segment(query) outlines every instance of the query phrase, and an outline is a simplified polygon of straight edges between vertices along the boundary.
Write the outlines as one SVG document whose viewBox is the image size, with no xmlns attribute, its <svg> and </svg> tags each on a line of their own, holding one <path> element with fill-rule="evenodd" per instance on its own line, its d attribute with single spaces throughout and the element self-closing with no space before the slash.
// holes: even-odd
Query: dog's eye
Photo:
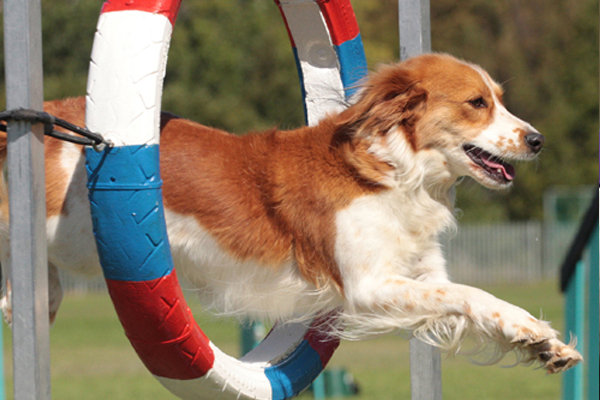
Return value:
<svg viewBox="0 0 600 400">
<path fill-rule="evenodd" d="M 487 103 L 485 101 L 482 97 L 478 97 L 474 99 L 467 101 L 475 108 L 485 108 L 487 107 Z"/>
</svg>

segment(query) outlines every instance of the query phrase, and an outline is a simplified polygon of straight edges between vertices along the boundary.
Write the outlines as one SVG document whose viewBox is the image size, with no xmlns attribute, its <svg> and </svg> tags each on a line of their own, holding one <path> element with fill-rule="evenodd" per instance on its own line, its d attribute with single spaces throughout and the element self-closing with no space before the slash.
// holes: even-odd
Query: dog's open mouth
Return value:
<svg viewBox="0 0 600 400">
<path fill-rule="evenodd" d="M 469 158 L 485 172 L 488 177 L 500 183 L 508 183 L 514 180 L 516 174 L 514 167 L 510 164 L 482 149 L 473 145 L 467 144 L 462 147 L 469 157 Z"/>
</svg>

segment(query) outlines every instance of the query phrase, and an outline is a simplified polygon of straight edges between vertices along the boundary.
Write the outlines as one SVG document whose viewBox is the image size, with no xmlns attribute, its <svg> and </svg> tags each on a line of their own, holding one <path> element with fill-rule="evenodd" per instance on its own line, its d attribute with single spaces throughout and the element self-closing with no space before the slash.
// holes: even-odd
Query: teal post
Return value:
<svg viewBox="0 0 600 400">
<path fill-rule="evenodd" d="M 588 319 L 587 352 L 587 356 L 584 362 L 588 363 L 587 372 L 588 400 L 599 400 L 599 315 L 600 311 L 599 306 L 599 239 L 598 224 L 588 243 L 589 255 L 589 276 L 587 280 L 588 304 Z"/>
<path fill-rule="evenodd" d="M 241 347 L 241 354 L 242 356 L 246 354 L 255 348 L 261 341 L 265 335 L 265 327 L 261 322 L 257 321 L 246 321 L 240 325 Z"/>
<path fill-rule="evenodd" d="M 313 394 L 313 399 L 318 400 L 326 399 L 327 397 L 327 393 L 325 383 L 325 378 L 324 373 L 321 373 L 313 382 L 311 386 L 311 387 Z"/>
<path fill-rule="evenodd" d="M 578 338 L 577 349 L 580 353 L 584 353 L 582 347 L 585 341 L 585 295 L 584 291 L 586 278 L 584 261 L 580 260 L 577 264 L 576 269 L 567 287 L 566 293 L 565 316 L 566 331 L 567 335 L 572 334 Z M 563 373 L 563 399 L 576 400 L 583 400 L 584 374 L 583 364 L 580 364 Z"/>
</svg>

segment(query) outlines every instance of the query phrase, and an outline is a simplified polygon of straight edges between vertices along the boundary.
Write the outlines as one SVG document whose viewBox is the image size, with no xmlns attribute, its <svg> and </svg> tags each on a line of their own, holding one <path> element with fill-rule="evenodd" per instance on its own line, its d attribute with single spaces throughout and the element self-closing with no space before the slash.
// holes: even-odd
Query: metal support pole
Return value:
<svg viewBox="0 0 600 400">
<path fill-rule="evenodd" d="M 10 220 L 10 260 L 12 280 L 14 400 L 50 400 L 49 334 L 47 256 L 45 232 L 46 213 L 45 208 L 44 150 L 43 126 L 22 122 L 8 122 L 8 169 Z M 41 36 L 41 0 L 4 0 L 4 24 L 7 109 L 26 108 L 41 110 L 43 106 L 42 41 Z"/>
<path fill-rule="evenodd" d="M 400 59 L 403 61 L 418 54 L 431 52 L 430 5 L 430 0 L 399 0 L 399 15 L 400 49 Z"/>
<path fill-rule="evenodd" d="M 431 51 L 430 0 L 398 0 L 399 18 L 400 56 L 402 61 L 414 56 Z M 410 342 L 411 386 L 412 400 L 442 400 L 441 368 L 441 357 L 438 350 L 413 337 Z"/>
<path fill-rule="evenodd" d="M 410 359 L 411 381 L 411 400 L 442 400 L 441 364 L 441 360 L 440 351 L 436 348 L 425 343 L 413 337 L 410 342 Z"/>
</svg>

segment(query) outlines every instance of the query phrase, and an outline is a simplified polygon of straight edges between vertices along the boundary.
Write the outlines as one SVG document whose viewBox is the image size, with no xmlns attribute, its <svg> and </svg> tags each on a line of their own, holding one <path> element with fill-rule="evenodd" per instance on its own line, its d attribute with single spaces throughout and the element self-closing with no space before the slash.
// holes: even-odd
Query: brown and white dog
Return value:
<svg viewBox="0 0 600 400">
<path fill-rule="evenodd" d="M 161 168 L 166 221 L 176 269 L 196 287 L 201 296 L 221 312 L 258 318 L 285 319 L 309 318 L 319 312 L 342 308 L 343 337 L 360 338 L 403 329 L 448 349 L 457 349 L 466 336 L 495 345 L 501 354 L 517 349 L 521 362 L 540 361 L 550 373 L 567 369 L 583 359 L 574 348 L 559 341 L 555 330 L 529 313 L 476 288 L 449 282 L 438 236 L 453 227 L 453 186 L 458 177 L 469 176 L 490 189 L 508 188 L 515 177 L 514 168 L 504 160 L 533 160 L 541 150 L 544 138 L 532 126 L 509 113 L 502 102 L 502 89 L 480 67 L 440 54 L 419 56 L 403 63 L 382 68 L 365 81 L 353 104 L 341 113 L 327 117 L 319 125 L 288 131 L 276 130 L 237 136 L 164 113 L 161 124 Z M 56 315 L 62 296 L 57 268 L 90 274 L 101 271 L 92 233 L 82 147 L 46 137 L 47 223 L 51 319 Z M 46 103 L 46 111 L 80 126 L 84 124 L 85 103 L 81 98 Z M 7 266 L 8 221 L 6 183 L 2 181 L 0 217 L 0 243 L 3 267 Z M 1 302 L 6 318 L 11 318 L 9 285 Z M 0 140 L 1 159 L 6 157 L 6 136 Z"/>
</svg>

